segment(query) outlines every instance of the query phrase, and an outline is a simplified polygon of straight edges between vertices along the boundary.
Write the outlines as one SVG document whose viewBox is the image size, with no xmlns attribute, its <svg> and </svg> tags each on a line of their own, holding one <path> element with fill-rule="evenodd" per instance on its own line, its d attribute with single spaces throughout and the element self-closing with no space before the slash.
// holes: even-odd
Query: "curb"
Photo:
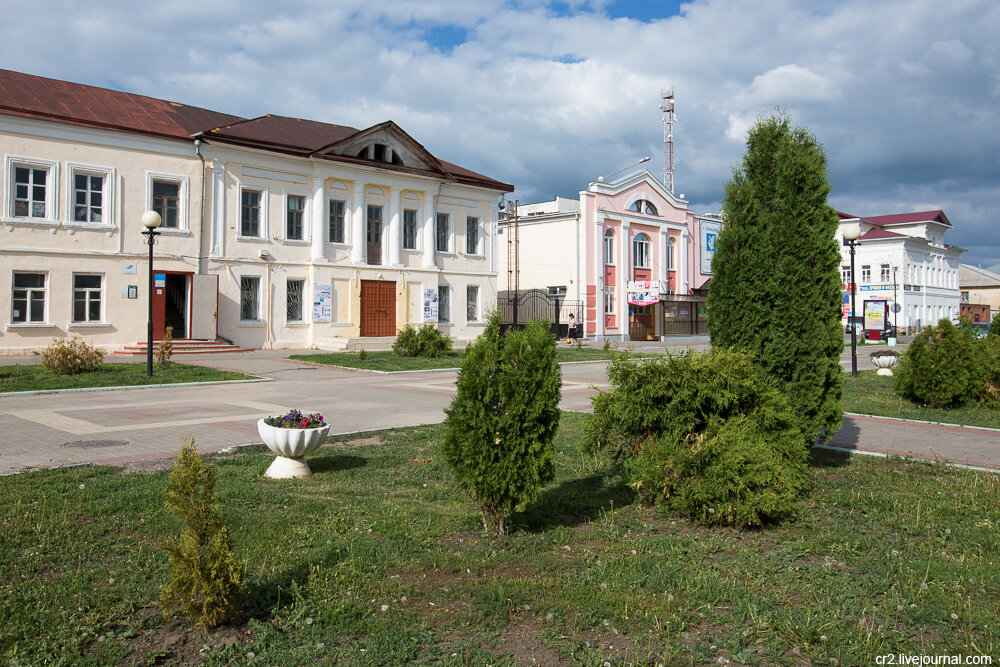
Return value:
<svg viewBox="0 0 1000 667">
<path fill-rule="evenodd" d="M 274 382 L 273 378 L 255 376 L 253 379 L 239 380 L 227 380 L 196 382 L 172 383 L 139 385 L 72 388 L 7 392 L 0 392 L 0 398 L 6 397 L 40 395 L 47 394 L 76 393 L 106 391 L 147 389 L 212 385 L 241 384 L 247 383 Z"/>
<path fill-rule="evenodd" d="M 844 416 L 860 417 L 917 424 L 965 428 L 969 429 L 993 432 L 1000 434 L 1000 428 L 978 426 L 952 423 L 946 423 L 930 421 L 874 415 L 860 413 L 844 412 Z"/>
<path fill-rule="evenodd" d="M 890 454 L 883 452 L 847 448 L 830 445 L 817 444 L 813 447 L 837 452 L 884 458 L 896 457 L 907 461 L 937 464 L 979 472 L 983 472 L 1000 475 L 1000 468 L 992 468 L 988 467 L 957 463 L 944 460 L 929 459 L 916 457 L 908 455 Z"/>
</svg>

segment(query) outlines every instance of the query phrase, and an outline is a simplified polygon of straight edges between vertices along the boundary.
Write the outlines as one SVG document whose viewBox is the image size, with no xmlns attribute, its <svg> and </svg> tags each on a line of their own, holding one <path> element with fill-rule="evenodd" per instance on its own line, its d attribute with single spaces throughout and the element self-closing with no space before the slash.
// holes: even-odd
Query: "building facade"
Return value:
<svg viewBox="0 0 1000 667">
<path fill-rule="evenodd" d="M 364 130 L 280 116 L 247 119 L 147 97 L 0 70 L 0 139 L 4 160 L 2 210 L 0 290 L 10 307 L 0 336 L 0 353 L 15 353 L 44 348 L 54 336 L 79 333 L 98 346 L 113 350 L 146 338 L 148 251 L 142 240 L 140 218 L 145 210 L 156 210 L 164 221 L 154 249 L 153 323 L 157 337 L 170 325 L 175 338 L 214 339 L 217 335 L 247 348 L 310 347 L 338 349 L 351 339 L 392 336 L 405 324 L 432 323 L 457 340 L 476 338 L 496 293 L 496 199 L 513 187 L 437 158 L 391 121 Z"/>
<path fill-rule="evenodd" d="M 968 316 L 974 321 L 991 321 L 993 316 L 1000 311 L 1000 274 L 979 267 L 961 263 L 959 270 L 959 281 L 960 299 L 963 311 L 968 310 Z"/>
<path fill-rule="evenodd" d="M 518 206 L 516 238 L 512 219 L 501 220 L 499 289 L 513 289 L 514 273 L 519 289 L 542 289 L 582 305 L 582 313 L 576 313 L 586 338 L 601 340 L 654 340 L 669 335 L 704 333 L 707 319 L 705 308 L 706 285 L 711 275 L 711 258 L 722 221 L 716 216 L 696 216 L 687 210 L 687 202 L 671 193 L 649 171 L 637 171 L 612 182 L 592 181 L 577 199 L 558 197 L 554 200 Z M 516 243 L 516 258 L 511 246 Z"/>
<path fill-rule="evenodd" d="M 837 237 L 841 243 L 843 296 L 843 314 L 845 329 L 850 311 L 850 258 L 848 246 L 843 243 L 843 225 L 858 222 L 862 230 L 855 249 L 855 302 L 859 317 L 872 316 L 881 311 L 887 326 L 894 326 L 901 332 L 917 332 L 943 318 L 955 320 L 959 317 L 959 258 L 964 249 L 944 243 L 945 232 L 953 227 L 943 211 L 934 210 L 863 218 L 838 212 L 842 224 Z"/>
</svg>

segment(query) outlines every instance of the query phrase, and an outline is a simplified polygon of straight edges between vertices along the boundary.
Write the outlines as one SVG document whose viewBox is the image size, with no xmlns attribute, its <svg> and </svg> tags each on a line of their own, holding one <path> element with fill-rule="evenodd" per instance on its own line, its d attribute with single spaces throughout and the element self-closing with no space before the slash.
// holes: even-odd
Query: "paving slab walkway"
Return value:
<svg viewBox="0 0 1000 667">
<path fill-rule="evenodd" d="M 325 414 L 334 434 L 441 422 L 454 393 L 456 371 L 393 374 L 375 374 L 324 367 L 288 359 L 295 351 L 283 350 L 219 355 L 192 355 L 183 361 L 264 376 L 273 381 L 264 383 L 211 385 L 1 397 L 0 402 L 0 474 L 27 469 L 86 463 L 119 465 L 175 456 L 185 434 L 193 435 L 200 450 L 207 453 L 235 445 L 259 442 L 255 420 L 269 414 L 281 414 L 292 408 Z M 923 424 L 849 415 L 831 444 L 845 448 L 951 461 L 1000 469 L 1000 431 Z M 563 364 L 563 410 L 590 411 L 590 396 L 607 386 L 604 363 Z M 859 368 L 871 368 L 866 355 L 859 359 Z M 664 343 L 649 347 L 649 351 L 663 351 Z M 841 363 L 849 365 L 849 349 Z M 704 341 L 689 341 L 691 345 L 704 345 Z"/>
</svg>

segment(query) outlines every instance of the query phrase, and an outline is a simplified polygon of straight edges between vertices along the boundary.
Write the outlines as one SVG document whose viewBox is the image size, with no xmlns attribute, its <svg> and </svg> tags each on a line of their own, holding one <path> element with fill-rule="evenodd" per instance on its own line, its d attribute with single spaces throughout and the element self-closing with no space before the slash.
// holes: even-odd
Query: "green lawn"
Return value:
<svg viewBox="0 0 1000 667">
<path fill-rule="evenodd" d="M 391 372 L 396 371 L 444 369 L 460 367 L 465 351 L 455 351 L 446 356 L 437 358 L 421 357 L 403 357 L 392 351 L 367 352 L 367 359 L 361 360 L 357 352 L 325 353 L 290 355 L 292 359 L 327 365 L 339 366 L 359 369 Z M 611 352 L 562 344 L 557 349 L 557 361 L 562 362 L 606 360 L 611 359 Z"/>
<path fill-rule="evenodd" d="M 860 371 L 856 378 L 845 372 L 843 386 L 843 405 L 845 412 L 956 424 L 1000 428 L 1000 410 L 984 407 L 974 402 L 962 407 L 954 408 L 937 408 L 920 406 L 898 396 L 893 391 L 893 377 L 879 376 L 873 371 Z"/>
<path fill-rule="evenodd" d="M 441 426 L 395 431 L 328 444 L 309 459 L 316 474 L 311 480 L 275 481 L 261 477 L 273 457 L 258 447 L 212 458 L 219 468 L 219 500 L 250 590 L 236 624 L 207 633 L 164 622 L 155 600 L 168 571 L 159 542 L 177 528 L 161 505 L 166 473 L 124 474 L 116 468 L 82 467 L 0 477 L 0 654 L 8 665 L 246 664 L 252 652 L 255 664 L 465 665 L 612 664 L 771 664 L 871 665 L 879 655 L 1000 654 L 1000 481 L 994 476 L 931 464 L 820 453 L 810 470 L 813 487 L 798 518 L 781 527 L 757 531 L 707 529 L 636 503 L 618 471 L 579 454 L 576 447 L 588 416 L 564 413 L 557 442 L 557 479 L 516 516 L 513 534 L 498 540 L 482 534 L 479 515 L 444 467 L 438 448 Z"/>
<path fill-rule="evenodd" d="M 129 386 L 159 384 L 254 379 L 250 376 L 239 373 L 192 365 L 173 363 L 165 370 L 154 370 L 153 377 L 146 377 L 146 363 L 105 363 L 98 369 L 74 375 L 59 375 L 40 365 L 20 365 L 0 366 L 0 393 L 6 392 L 96 387 Z"/>
</svg>

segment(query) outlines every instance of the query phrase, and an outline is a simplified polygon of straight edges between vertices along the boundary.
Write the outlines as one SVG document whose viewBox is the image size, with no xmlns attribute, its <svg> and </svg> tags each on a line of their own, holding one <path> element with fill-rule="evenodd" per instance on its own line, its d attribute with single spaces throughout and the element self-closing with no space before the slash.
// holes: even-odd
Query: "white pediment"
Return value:
<svg viewBox="0 0 1000 667">
<path fill-rule="evenodd" d="M 370 161 L 376 164 L 393 165 L 427 171 L 441 171 L 441 167 L 427 151 L 393 123 L 388 122 L 363 131 L 325 149 L 322 153 Z"/>
</svg>

